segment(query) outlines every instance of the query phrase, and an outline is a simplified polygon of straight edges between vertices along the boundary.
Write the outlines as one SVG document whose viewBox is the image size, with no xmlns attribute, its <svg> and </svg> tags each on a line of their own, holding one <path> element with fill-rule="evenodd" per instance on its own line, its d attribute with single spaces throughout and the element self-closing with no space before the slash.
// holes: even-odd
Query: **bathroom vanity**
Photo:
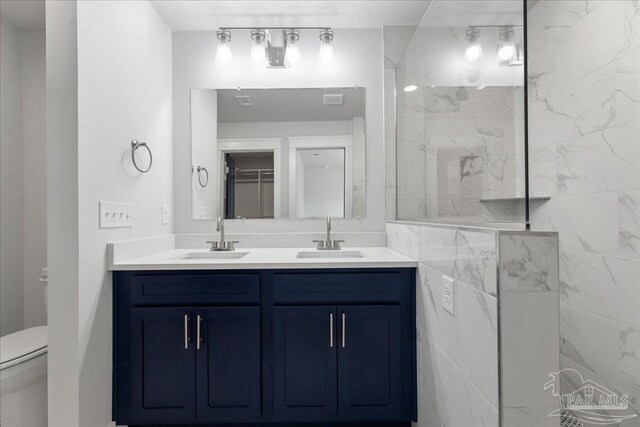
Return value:
<svg viewBox="0 0 640 427">
<path fill-rule="evenodd" d="M 256 250 L 239 259 L 209 260 L 203 250 L 200 257 L 175 253 L 152 257 L 141 263 L 122 264 L 113 268 L 114 315 L 113 342 L 113 417 L 117 424 L 135 425 L 166 424 L 178 425 L 224 423 L 247 425 L 267 423 L 284 426 L 310 422 L 331 424 L 356 422 L 377 423 L 381 426 L 405 426 L 417 418 L 416 390 L 415 261 L 399 258 L 386 248 L 364 248 L 361 259 L 317 259 L 294 256 L 295 250 Z M 385 261 L 385 253 L 395 259 Z"/>
</svg>

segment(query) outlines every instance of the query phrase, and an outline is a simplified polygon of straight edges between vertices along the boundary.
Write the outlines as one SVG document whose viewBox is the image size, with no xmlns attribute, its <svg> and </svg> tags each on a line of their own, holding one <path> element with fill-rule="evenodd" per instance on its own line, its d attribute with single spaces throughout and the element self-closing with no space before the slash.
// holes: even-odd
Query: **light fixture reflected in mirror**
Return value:
<svg viewBox="0 0 640 427">
<path fill-rule="evenodd" d="M 321 42 L 319 54 L 319 62 L 325 65 L 331 63 L 333 59 L 334 54 L 332 45 L 333 35 L 333 31 L 328 29 L 326 30 L 320 30 L 320 40 Z"/>
<path fill-rule="evenodd" d="M 231 39 L 231 35 L 230 31 L 226 30 L 221 30 L 217 32 L 217 38 L 219 41 L 216 52 L 215 62 L 218 67 L 222 67 L 233 61 L 233 57 L 230 45 Z"/>
<path fill-rule="evenodd" d="M 267 62 L 266 59 L 266 49 L 264 44 L 265 38 L 265 30 L 255 30 L 251 32 L 252 45 L 250 55 L 250 63 L 252 67 L 265 67 Z"/>
<path fill-rule="evenodd" d="M 412 92 L 416 90 L 417 90 L 418 86 L 416 85 L 408 85 L 402 90 L 405 92 Z"/>
<path fill-rule="evenodd" d="M 513 39 L 514 30 L 510 27 L 505 27 L 500 29 L 499 36 L 500 44 L 499 42 L 497 54 L 498 65 L 503 66 L 509 66 L 513 64 L 518 58 L 518 51 L 516 46 L 512 39 Z"/>
<path fill-rule="evenodd" d="M 286 41 L 285 62 L 284 60 L 285 67 L 290 68 L 296 67 L 300 62 L 300 52 L 298 44 L 299 36 L 299 32 L 294 30 L 289 30 L 286 34 Z"/>
<path fill-rule="evenodd" d="M 483 57 L 483 49 L 481 44 L 479 40 L 480 32 L 478 28 L 468 28 L 466 32 L 465 39 L 470 45 L 466 48 L 464 57 L 466 63 L 476 63 L 482 61 Z"/>
</svg>

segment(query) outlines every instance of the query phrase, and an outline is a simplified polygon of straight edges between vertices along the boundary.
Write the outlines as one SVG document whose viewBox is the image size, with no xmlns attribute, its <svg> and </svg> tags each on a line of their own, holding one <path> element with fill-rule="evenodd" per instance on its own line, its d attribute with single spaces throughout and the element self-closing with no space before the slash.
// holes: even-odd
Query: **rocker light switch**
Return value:
<svg viewBox="0 0 640 427">
<path fill-rule="evenodd" d="M 443 274 L 442 279 L 442 304 L 444 309 L 450 313 L 455 316 L 455 279 L 449 277 Z"/>
<path fill-rule="evenodd" d="M 133 227 L 133 203 L 124 203 L 100 201 L 99 204 L 99 228 L 108 228 Z"/>
</svg>

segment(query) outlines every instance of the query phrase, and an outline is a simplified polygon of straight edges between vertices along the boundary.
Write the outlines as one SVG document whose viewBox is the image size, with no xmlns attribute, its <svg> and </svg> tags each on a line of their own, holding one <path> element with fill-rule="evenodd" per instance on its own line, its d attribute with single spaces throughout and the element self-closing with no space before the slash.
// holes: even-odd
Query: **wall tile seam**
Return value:
<svg viewBox="0 0 640 427">
<path fill-rule="evenodd" d="M 639 48 L 628 52 L 620 57 L 616 57 L 608 63 L 594 70 L 590 71 L 586 74 L 565 84 L 564 85 L 549 92 L 545 94 L 542 98 L 547 98 L 558 93 L 566 90 L 575 84 L 580 83 L 584 80 L 591 77 L 604 69 L 613 65 L 617 65 L 618 63 L 627 59 L 631 55 L 638 53 L 640 50 Z M 543 73 L 548 74 L 554 75 L 553 73 Z M 529 81 L 532 80 L 530 76 Z"/>
<path fill-rule="evenodd" d="M 598 252 L 593 252 L 575 249 L 565 248 L 559 245 L 559 252 L 567 252 L 580 254 L 584 254 L 595 255 L 608 258 L 613 258 L 628 261 L 636 262 L 640 262 L 640 253 L 637 258 L 632 258 L 615 255 L 611 255 L 606 253 Z"/>
<path fill-rule="evenodd" d="M 423 263 L 422 261 L 418 261 L 419 265 L 425 268 L 427 268 L 435 272 L 445 276 L 450 277 L 455 280 L 456 283 L 463 285 L 468 288 L 472 291 L 476 291 L 479 293 L 492 298 L 496 300 L 496 304 L 499 300 L 499 292 L 496 294 L 491 294 L 484 291 L 476 287 L 466 283 L 454 277 L 448 273 Z"/>
<path fill-rule="evenodd" d="M 437 351 L 441 352 L 446 359 L 455 369 L 462 377 L 465 381 L 471 385 L 474 389 L 485 401 L 494 411 L 499 412 L 495 407 L 488 399 L 484 394 L 465 374 L 458 366 L 440 346 L 437 342 L 435 342 L 427 333 L 426 335 L 435 346 Z M 496 378 L 496 388 L 501 388 L 498 382 L 498 378 Z"/>
<path fill-rule="evenodd" d="M 605 321 L 615 323 L 617 326 L 616 330 L 619 331 L 621 325 L 637 328 L 639 328 L 639 325 L 633 326 L 635 325 L 630 325 L 617 319 L 612 318 L 591 310 L 564 300 L 560 297 L 560 311 L 562 311 L 562 305 L 566 305 L 571 307 L 571 308 L 591 314 Z M 620 345 L 620 342 L 617 343 Z"/>
<path fill-rule="evenodd" d="M 622 122 L 612 126 L 609 126 L 576 136 L 544 144 L 535 144 L 528 147 L 530 152 L 538 150 L 545 148 L 548 149 L 563 144 L 570 144 L 583 138 L 596 134 L 605 132 L 609 130 L 615 129 L 628 126 L 635 123 L 640 122 L 640 119 L 635 119 L 624 122 Z"/>
<path fill-rule="evenodd" d="M 580 361 L 576 360 L 569 355 L 565 354 L 560 349 L 560 356 L 565 358 L 571 361 L 586 371 L 590 374 L 596 376 L 603 381 L 611 384 L 617 388 L 625 392 L 631 396 L 640 398 L 640 396 L 633 393 L 626 389 L 624 385 L 621 384 L 620 377 L 620 368 L 618 365 L 618 377 L 615 381 L 609 378 L 604 377 L 602 374 L 595 372 L 589 367 L 584 366 Z M 562 370 L 562 364 L 561 367 Z"/>
</svg>

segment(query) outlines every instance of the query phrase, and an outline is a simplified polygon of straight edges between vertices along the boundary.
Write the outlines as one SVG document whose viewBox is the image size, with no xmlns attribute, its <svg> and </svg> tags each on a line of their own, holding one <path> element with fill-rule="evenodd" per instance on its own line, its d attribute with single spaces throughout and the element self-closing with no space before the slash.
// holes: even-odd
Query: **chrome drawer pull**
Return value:
<svg viewBox="0 0 640 427">
<path fill-rule="evenodd" d="M 197 318 L 197 323 L 196 338 L 196 342 L 197 350 L 201 349 L 200 348 L 201 341 L 201 321 L 202 319 L 200 315 L 198 315 Z"/>
<path fill-rule="evenodd" d="M 345 348 L 346 346 L 346 316 L 344 312 L 342 314 L 342 348 Z"/>
<path fill-rule="evenodd" d="M 334 314 L 332 313 L 330 313 L 330 347 L 333 347 L 334 345 Z"/>
<path fill-rule="evenodd" d="M 188 349 L 188 344 L 189 340 L 188 333 L 188 323 L 190 319 L 185 313 L 184 318 L 184 348 L 187 349 Z"/>
</svg>

